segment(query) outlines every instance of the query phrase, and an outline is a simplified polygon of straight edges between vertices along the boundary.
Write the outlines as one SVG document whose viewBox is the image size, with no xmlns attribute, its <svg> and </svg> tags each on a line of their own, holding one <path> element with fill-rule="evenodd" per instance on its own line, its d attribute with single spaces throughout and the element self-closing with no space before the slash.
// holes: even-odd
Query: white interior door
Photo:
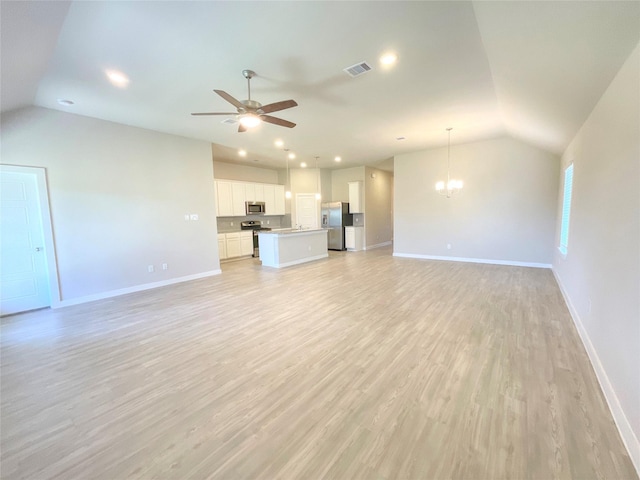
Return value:
<svg viewBox="0 0 640 480">
<path fill-rule="evenodd" d="M 0 171 L 0 227 L 2 235 L 0 243 L 0 314 L 5 315 L 50 306 L 50 290 L 37 176 L 36 174 L 10 171 L 10 167 L 1 166 Z"/>
<path fill-rule="evenodd" d="M 304 229 L 313 229 L 318 228 L 318 213 L 317 202 L 315 194 L 296 194 L 296 226 L 300 226 Z"/>
</svg>

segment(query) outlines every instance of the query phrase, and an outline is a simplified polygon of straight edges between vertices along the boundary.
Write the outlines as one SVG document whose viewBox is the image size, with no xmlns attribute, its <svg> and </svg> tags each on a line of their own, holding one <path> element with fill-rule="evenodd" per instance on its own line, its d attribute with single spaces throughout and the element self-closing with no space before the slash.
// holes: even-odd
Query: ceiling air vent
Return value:
<svg viewBox="0 0 640 480">
<path fill-rule="evenodd" d="M 221 122 L 222 124 L 233 125 L 239 122 L 236 119 L 232 118 L 226 118 Z"/>
<path fill-rule="evenodd" d="M 366 62 L 362 62 L 351 66 L 344 69 L 343 70 L 352 77 L 356 77 L 368 72 L 372 69 Z"/>
</svg>

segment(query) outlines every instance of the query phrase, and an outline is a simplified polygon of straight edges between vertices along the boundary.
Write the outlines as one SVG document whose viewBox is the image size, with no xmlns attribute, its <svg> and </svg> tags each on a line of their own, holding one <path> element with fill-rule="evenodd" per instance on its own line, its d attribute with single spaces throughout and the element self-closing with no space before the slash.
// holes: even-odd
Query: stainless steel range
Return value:
<svg viewBox="0 0 640 480">
<path fill-rule="evenodd" d="M 241 230 L 253 230 L 253 252 L 252 257 L 259 258 L 259 252 L 258 231 L 270 231 L 272 228 L 263 227 L 259 221 L 242 221 L 241 224 Z"/>
</svg>

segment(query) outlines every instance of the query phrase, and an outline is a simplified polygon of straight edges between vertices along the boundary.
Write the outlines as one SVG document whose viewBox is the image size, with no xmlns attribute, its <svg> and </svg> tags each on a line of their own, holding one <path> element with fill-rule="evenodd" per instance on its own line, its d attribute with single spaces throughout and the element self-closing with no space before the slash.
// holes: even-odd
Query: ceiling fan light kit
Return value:
<svg viewBox="0 0 640 480">
<path fill-rule="evenodd" d="M 250 83 L 252 78 L 256 76 L 256 72 L 246 69 L 242 71 L 243 76 L 247 79 L 248 95 L 248 99 L 240 101 L 224 91 L 214 89 L 214 92 L 236 108 L 236 112 L 213 112 L 191 113 L 195 116 L 226 115 L 226 116 L 233 115 L 237 116 L 239 123 L 238 132 L 241 133 L 258 125 L 263 122 L 285 127 L 292 128 L 296 126 L 295 123 L 267 114 L 298 106 L 297 102 L 291 99 L 264 105 L 256 101 L 251 99 Z"/>
</svg>

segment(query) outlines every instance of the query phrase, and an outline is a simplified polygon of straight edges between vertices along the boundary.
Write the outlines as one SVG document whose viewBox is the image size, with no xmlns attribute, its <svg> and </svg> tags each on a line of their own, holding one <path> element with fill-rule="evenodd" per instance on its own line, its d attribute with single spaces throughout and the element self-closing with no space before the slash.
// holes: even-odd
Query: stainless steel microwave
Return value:
<svg viewBox="0 0 640 480">
<path fill-rule="evenodd" d="M 256 202 L 246 201 L 245 204 L 246 215 L 261 215 L 266 213 L 265 206 L 265 202 Z"/>
</svg>

